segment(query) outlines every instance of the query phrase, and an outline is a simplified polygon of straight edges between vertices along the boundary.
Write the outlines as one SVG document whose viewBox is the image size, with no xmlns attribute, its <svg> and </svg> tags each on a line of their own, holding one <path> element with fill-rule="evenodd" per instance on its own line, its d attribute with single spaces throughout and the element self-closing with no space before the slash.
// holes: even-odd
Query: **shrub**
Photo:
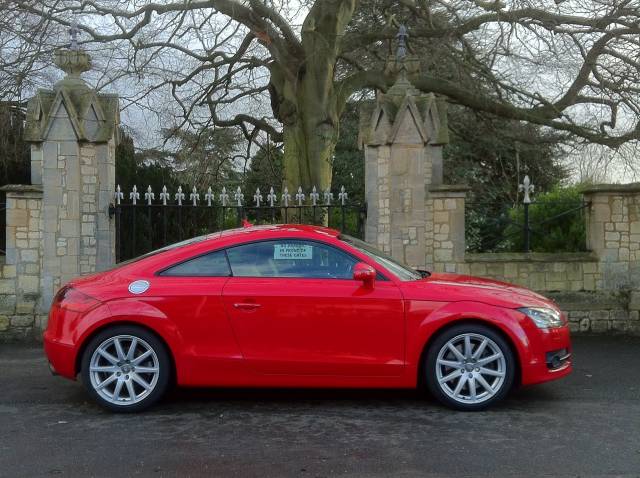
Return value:
<svg viewBox="0 0 640 478">
<path fill-rule="evenodd" d="M 530 204 L 529 211 L 531 233 L 530 250 L 537 252 L 577 252 L 586 250 L 586 240 L 585 209 L 579 209 L 583 204 L 583 199 L 578 187 L 558 187 L 549 192 L 538 195 L 534 203 Z M 508 226 L 505 231 L 505 236 L 510 238 L 511 247 L 513 251 L 524 251 L 524 235 L 522 226 L 524 225 L 524 208 L 521 204 L 510 210 L 510 219 L 515 223 Z"/>
</svg>

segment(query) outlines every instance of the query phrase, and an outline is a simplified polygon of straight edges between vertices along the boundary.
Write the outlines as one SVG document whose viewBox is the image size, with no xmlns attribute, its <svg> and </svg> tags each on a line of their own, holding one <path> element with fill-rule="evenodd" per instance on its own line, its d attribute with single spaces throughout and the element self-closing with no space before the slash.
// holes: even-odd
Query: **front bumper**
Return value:
<svg viewBox="0 0 640 478">
<path fill-rule="evenodd" d="M 568 325 L 563 327 L 550 329 L 538 329 L 530 332 L 530 356 L 528 362 L 522 364 L 522 385 L 530 385 L 558 379 L 570 374 L 572 370 L 572 350 Z"/>
</svg>

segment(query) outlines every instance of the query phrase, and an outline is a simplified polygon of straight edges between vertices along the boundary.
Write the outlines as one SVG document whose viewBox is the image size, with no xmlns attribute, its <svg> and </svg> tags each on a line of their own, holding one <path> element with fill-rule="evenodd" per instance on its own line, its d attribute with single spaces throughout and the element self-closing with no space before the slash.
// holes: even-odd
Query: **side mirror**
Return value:
<svg viewBox="0 0 640 478">
<path fill-rule="evenodd" d="M 359 262 L 354 266 L 353 273 L 353 279 L 355 280 L 362 281 L 364 286 L 368 288 L 373 288 L 375 282 L 376 276 L 376 270 L 371 266 L 363 262 Z"/>
</svg>

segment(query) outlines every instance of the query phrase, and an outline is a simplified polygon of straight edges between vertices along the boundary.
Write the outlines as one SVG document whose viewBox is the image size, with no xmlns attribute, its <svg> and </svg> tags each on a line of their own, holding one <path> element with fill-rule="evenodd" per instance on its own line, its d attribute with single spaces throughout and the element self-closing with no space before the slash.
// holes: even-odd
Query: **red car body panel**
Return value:
<svg viewBox="0 0 640 478">
<path fill-rule="evenodd" d="M 215 233 L 200 241 L 152 255 L 109 271 L 77 279 L 68 285 L 95 299 L 95 307 L 81 313 L 52 307 L 44 337 L 45 351 L 55 372 L 74 380 L 79 371 L 78 362 L 87 341 L 95 332 L 111 324 L 126 323 L 137 324 L 153 331 L 165 341 L 173 357 L 177 383 L 186 386 L 384 387 L 409 388 L 418 385 L 423 352 L 436 333 L 449 325 L 462 321 L 482 322 L 500 331 L 509 340 L 518 359 L 521 383 L 527 385 L 559 378 L 571 372 L 571 361 L 553 372 L 547 367 L 545 354 L 550 351 L 571 348 L 568 327 L 541 330 L 524 314 L 516 309 L 523 307 L 556 307 L 551 301 L 531 291 L 507 283 L 452 274 L 434 274 L 427 279 L 403 282 L 375 261 L 339 239 L 337 231 L 315 226 L 284 225 L 280 226 L 257 226 Z M 331 279 L 220 277 L 173 277 L 157 275 L 166 267 L 207 252 L 247 242 L 287 238 L 319 241 L 341 249 L 375 268 L 386 280 L 377 280 L 373 288 L 364 287 L 361 281 Z M 141 278 L 150 282 L 149 290 L 137 296 L 128 292 L 129 283 Z"/>
</svg>

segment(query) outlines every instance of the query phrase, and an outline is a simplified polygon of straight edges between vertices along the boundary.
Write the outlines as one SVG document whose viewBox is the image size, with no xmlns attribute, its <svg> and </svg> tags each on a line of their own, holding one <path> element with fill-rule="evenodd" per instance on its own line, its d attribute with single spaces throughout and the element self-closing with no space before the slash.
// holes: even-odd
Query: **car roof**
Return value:
<svg viewBox="0 0 640 478">
<path fill-rule="evenodd" d="M 288 236 L 311 239 L 315 236 L 319 239 L 335 239 L 340 235 L 340 231 L 322 226 L 299 224 L 279 224 L 277 225 L 248 225 L 243 227 L 216 232 L 194 238 L 156 250 L 144 255 L 117 265 L 110 271 L 114 273 L 131 272 L 138 274 L 143 271 L 152 271 L 163 265 L 167 261 L 178 259 L 187 254 L 196 254 L 206 251 L 214 242 L 222 247 L 228 247 L 237 243 L 284 238 Z"/>
<path fill-rule="evenodd" d="M 222 231 L 219 235 L 210 237 L 213 240 L 223 238 L 230 238 L 244 236 L 248 234 L 257 234 L 267 236 L 272 234 L 275 236 L 281 236 L 284 234 L 316 234 L 324 237 L 328 236 L 334 238 L 340 235 L 340 231 L 323 226 L 303 224 L 279 224 L 273 225 L 249 225 L 239 228 L 231 229 Z"/>
</svg>

